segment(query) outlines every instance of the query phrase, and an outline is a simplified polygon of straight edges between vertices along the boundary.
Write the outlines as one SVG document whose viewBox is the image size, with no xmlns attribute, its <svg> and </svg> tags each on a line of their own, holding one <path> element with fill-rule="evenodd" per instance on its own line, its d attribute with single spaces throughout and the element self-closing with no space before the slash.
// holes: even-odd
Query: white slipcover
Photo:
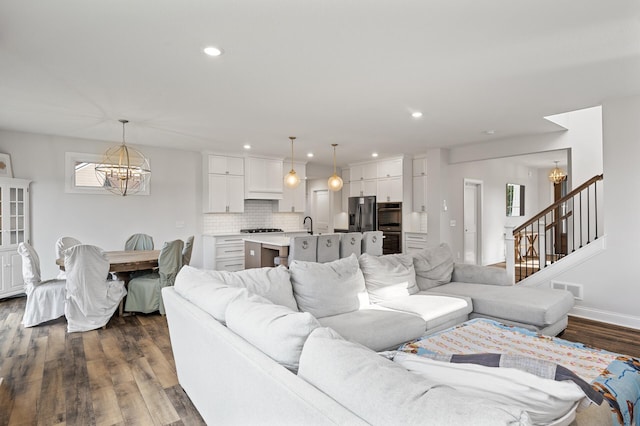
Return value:
<svg viewBox="0 0 640 426">
<path fill-rule="evenodd" d="M 56 248 L 55 246 L 56 254 L 56 260 L 64 260 L 64 251 L 69 248 L 82 243 L 82 242 L 75 238 L 71 237 L 60 237 L 56 242 Z M 61 280 L 66 279 L 66 272 L 61 269 L 56 278 Z"/>
<path fill-rule="evenodd" d="M 23 278 L 25 285 L 25 291 L 27 298 L 22 324 L 26 327 L 31 327 L 50 320 L 56 319 L 64 315 L 65 309 L 65 288 L 66 284 L 65 280 L 52 279 L 54 280 L 41 281 L 40 267 L 39 258 L 35 250 L 27 243 L 22 242 L 18 246 L 17 252 L 22 256 L 22 266 Z"/>
<path fill-rule="evenodd" d="M 65 314 L 68 324 L 68 332 L 86 331 L 96 329 L 106 325 L 126 293 L 123 281 L 106 279 L 109 274 L 109 263 L 103 251 L 99 247 L 80 244 L 65 250 L 65 267 L 67 274 L 67 301 L 65 309 Z"/>
<path fill-rule="evenodd" d="M 362 248 L 362 233 L 358 232 L 352 232 L 350 233 L 345 233 L 341 234 L 340 239 L 340 258 L 348 257 L 352 254 L 355 254 L 356 256 L 360 256 Z"/>
<path fill-rule="evenodd" d="M 307 235 L 309 236 L 301 236 L 291 237 L 290 242 L 288 262 L 289 266 L 295 260 L 315 262 L 317 261 L 317 236 Z"/>
<path fill-rule="evenodd" d="M 362 253 L 366 253 L 373 256 L 381 256 L 383 253 L 383 231 L 365 231 L 362 236 Z"/>
<path fill-rule="evenodd" d="M 125 250 L 154 250 L 154 245 L 152 237 L 146 234 L 138 233 L 130 236 L 125 243 Z"/>
<path fill-rule="evenodd" d="M 317 242 L 317 257 L 316 261 L 320 263 L 332 262 L 339 259 L 340 249 L 340 234 L 327 234 L 325 235 L 319 235 Z"/>
<path fill-rule="evenodd" d="M 189 265 L 190 263 L 193 248 L 194 236 L 190 236 L 185 240 L 184 247 L 182 253 L 182 260 L 183 266 L 185 265 Z"/>
<path fill-rule="evenodd" d="M 182 252 L 184 244 L 182 240 L 176 240 L 169 242 L 165 242 L 161 250 L 158 260 L 158 270 L 130 279 L 128 286 L 128 294 L 124 309 L 129 312 L 138 312 L 149 313 L 158 311 L 163 315 L 165 314 L 164 305 L 162 300 L 161 291 L 163 287 L 174 285 L 175 279 L 182 266 Z"/>
</svg>

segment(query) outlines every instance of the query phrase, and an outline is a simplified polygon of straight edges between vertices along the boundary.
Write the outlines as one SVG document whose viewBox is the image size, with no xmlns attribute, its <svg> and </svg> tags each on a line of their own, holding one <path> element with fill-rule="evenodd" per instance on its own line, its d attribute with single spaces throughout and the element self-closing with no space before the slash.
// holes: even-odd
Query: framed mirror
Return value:
<svg viewBox="0 0 640 426">
<path fill-rule="evenodd" d="M 525 202 L 525 186 L 520 184 L 506 183 L 506 214 L 508 217 L 515 216 L 524 216 Z"/>
</svg>

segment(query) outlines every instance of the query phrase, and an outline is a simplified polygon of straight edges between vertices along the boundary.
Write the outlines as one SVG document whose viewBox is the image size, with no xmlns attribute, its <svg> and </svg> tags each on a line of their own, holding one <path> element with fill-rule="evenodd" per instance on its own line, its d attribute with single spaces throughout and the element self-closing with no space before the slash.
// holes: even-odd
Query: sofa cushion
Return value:
<svg viewBox="0 0 640 426">
<path fill-rule="evenodd" d="M 435 247 L 429 247 L 419 251 L 412 253 L 417 285 L 420 290 L 426 290 L 450 282 L 453 270 L 453 255 L 450 248 L 446 243 L 443 243 Z"/>
<path fill-rule="evenodd" d="M 462 321 L 466 320 L 468 315 L 474 309 L 470 299 L 462 297 L 455 297 L 430 294 L 432 295 L 416 294 L 414 295 L 381 303 L 377 305 L 387 308 L 404 312 L 412 313 L 421 317 L 426 321 L 426 330 L 431 331 L 442 324 L 446 323 L 455 318 L 463 318 Z"/>
<path fill-rule="evenodd" d="M 242 292 L 242 288 L 230 287 L 216 279 L 211 273 L 212 271 L 201 270 L 188 266 L 184 266 L 177 275 L 174 286 L 176 291 L 183 297 L 211 315 L 217 320 L 224 324 L 226 321 L 225 314 L 227 306 L 231 300 L 238 296 Z"/>
<path fill-rule="evenodd" d="M 373 350 L 378 351 L 394 348 L 405 342 L 422 336 L 426 328 L 426 322 L 417 315 L 402 312 L 383 309 L 365 309 L 319 319 L 320 324 L 326 327 L 330 327 L 335 330 L 346 339 L 357 342 Z"/>
<path fill-rule="evenodd" d="M 547 371 L 555 372 L 556 365 L 549 362 L 534 360 L 530 361 L 532 372 L 528 372 L 511 365 L 507 367 L 489 366 L 470 363 L 452 363 L 398 351 L 392 360 L 409 370 L 425 377 L 430 383 L 450 386 L 466 395 L 487 398 L 499 404 L 519 407 L 528 412 L 534 424 L 549 424 L 575 410 L 579 402 L 586 398 L 585 392 L 574 382 L 567 380 L 558 381 L 551 378 L 545 378 Z M 522 358 L 521 366 L 528 366 L 526 359 Z M 531 373 L 537 371 L 541 376 Z M 585 387 L 590 386 L 583 382 Z"/>
<path fill-rule="evenodd" d="M 379 256 L 375 256 L 365 253 L 359 257 L 360 268 L 364 276 L 366 288 L 372 303 L 377 303 L 404 297 L 418 292 L 419 290 L 416 284 L 416 277 L 412 259 L 409 255 L 403 254 L 395 254 Z"/>
<path fill-rule="evenodd" d="M 359 267 L 358 260 L 354 254 L 349 257 L 326 263 L 309 262 L 294 260 L 289 267 L 294 296 L 300 310 L 309 312 L 318 318 L 354 311 L 369 305 L 369 298 L 365 286 L 364 279 Z"/>
<path fill-rule="evenodd" d="M 262 296 L 275 303 L 297 310 L 297 305 L 292 292 L 289 270 L 285 267 L 269 268 L 253 268 L 235 272 L 207 270 L 200 270 L 185 264 L 178 274 L 175 282 L 176 290 L 184 297 L 197 303 L 193 297 L 189 297 L 190 292 L 195 288 L 203 285 L 216 283 L 237 288 L 246 288 L 252 293 Z"/>
<path fill-rule="evenodd" d="M 298 368 L 299 360 L 303 345 L 311 331 L 320 326 L 316 319 L 310 313 L 294 311 L 285 306 L 274 304 L 265 298 L 250 293 L 246 290 L 242 290 L 242 293 L 228 304 L 226 311 L 227 327 L 282 365 L 294 371 Z"/>
<path fill-rule="evenodd" d="M 432 293 L 469 296 L 472 300 L 475 314 L 483 315 L 531 324 L 542 327 L 555 323 L 567 315 L 574 304 L 574 299 L 571 293 L 565 290 L 516 286 L 502 286 L 455 282 L 433 288 L 428 292 Z"/>
<path fill-rule="evenodd" d="M 304 346 L 300 361 L 298 376 L 310 383 L 372 425 L 416 425 L 423 424 L 446 425 L 529 425 L 527 412 L 506 405 L 500 406 L 476 397 L 462 397 L 460 393 L 446 386 L 434 386 L 425 379 L 407 370 L 357 343 L 345 341 L 335 331 L 325 328 L 318 328 L 312 332 Z"/>
<path fill-rule="evenodd" d="M 454 263 L 453 272 L 451 277 L 451 281 L 473 283 L 498 285 L 509 286 L 513 284 L 509 282 L 507 273 L 505 268 L 502 268 L 489 266 Z"/>
</svg>

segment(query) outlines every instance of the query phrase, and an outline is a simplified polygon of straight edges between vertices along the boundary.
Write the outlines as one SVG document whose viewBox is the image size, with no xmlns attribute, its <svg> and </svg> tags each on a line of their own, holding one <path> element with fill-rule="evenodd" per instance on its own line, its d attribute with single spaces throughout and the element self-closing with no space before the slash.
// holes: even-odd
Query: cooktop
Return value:
<svg viewBox="0 0 640 426">
<path fill-rule="evenodd" d="M 277 228 L 249 228 L 247 229 L 241 229 L 240 232 L 243 233 L 260 233 L 279 232 L 285 232 L 281 229 Z"/>
</svg>

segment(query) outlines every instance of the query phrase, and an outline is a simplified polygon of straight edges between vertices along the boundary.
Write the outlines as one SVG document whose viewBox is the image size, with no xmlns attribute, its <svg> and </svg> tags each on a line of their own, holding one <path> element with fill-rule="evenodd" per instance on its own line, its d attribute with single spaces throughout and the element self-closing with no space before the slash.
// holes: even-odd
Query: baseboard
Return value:
<svg viewBox="0 0 640 426">
<path fill-rule="evenodd" d="M 592 308 L 580 306 L 574 306 L 569 313 L 570 316 L 580 317 L 587 319 L 611 324 L 640 330 L 640 317 L 628 315 Z"/>
</svg>

